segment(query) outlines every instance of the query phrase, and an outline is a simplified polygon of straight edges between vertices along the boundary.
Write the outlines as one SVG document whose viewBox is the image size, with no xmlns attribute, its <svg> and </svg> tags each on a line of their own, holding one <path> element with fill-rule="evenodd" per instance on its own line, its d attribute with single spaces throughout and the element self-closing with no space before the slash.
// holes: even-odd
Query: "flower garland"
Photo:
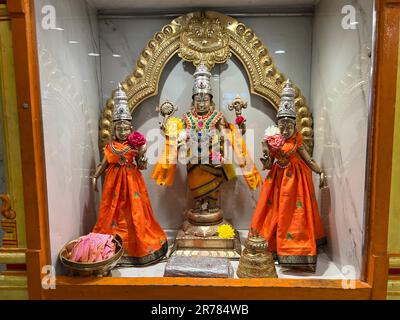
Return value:
<svg viewBox="0 0 400 320">
<path fill-rule="evenodd" d="M 278 128 L 275 126 L 270 126 L 265 130 L 264 139 L 267 143 L 269 147 L 275 151 L 279 151 L 285 143 L 285 139 Z"/>
</svg>

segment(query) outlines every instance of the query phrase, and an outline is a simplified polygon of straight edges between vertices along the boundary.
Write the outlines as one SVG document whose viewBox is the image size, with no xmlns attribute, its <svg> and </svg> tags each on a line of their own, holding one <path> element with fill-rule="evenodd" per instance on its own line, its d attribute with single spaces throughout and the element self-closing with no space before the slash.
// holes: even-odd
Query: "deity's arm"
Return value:
<svg viewBox="0 0 400 320">
<path fill-rule="evenodd" d="M 225 135 L 225 130 L 228 129 L 229 129 L 229 124 L 223 115 L 218 121 L 215 126 L 217 130 L 221 132 L 223 136 L 224 133 Z"/>
<path fill-rule="evenodd" d="M 320 188 L 324 188 L 327 184 L 325 175 L 321 168 L 308 153 L 304 146 L 300 146 L 297 150 L 298 153 L 304 161 L 309 168 L 314 172 L 320 175 Z"/>
<path fill-rule="evenodd" d="M 222 145 L 223 145 L 225 137 L 226 133 L 227 135 L 227 130 L 229 130 L 229 124 L 223 115 L 218 122 L 217 121 L 215 128 L 221 133 L 220 137 L 220 141 Z"/>
<path fill-rule="evenodd" d="M 138 150 L 135 160 L 137 164 L 138 169 L 143 170 L 147 169 L 148 161 L 147 156 L 146 158 L 147 146 L 148 145 L 144 144 Z"/>
<path fill-rule="evenodd" d="M 269 170 L 271 169 L 274 162 L 274 157 L 271 156 L 267 142 L 264 140 L 262 140 L 262 150 L 263 154 L 260 160 L 262 162 L 263 166 L 263 170 Z"/>
<path fill-rule="evenodd" d="M 313 160 L 304 147 L 305 146 L 300 146 L 302 147 L 298 147 L 297 151 L 308 167 L 313 171 L 318 174 L 320 174 L 322 171 L 319 165 Z"/>
<path fill-rule="evenodd" d="M 94 175 L 91 177 L 92 183 L 92 189 L 96 192 L 98 191 L 97 184 L 97 179 L 103 174 L 106 169 L 108 165 L 108 162 L 105 156 L 104 155 L 102 160 L 96 168 Z"/>
</svg>

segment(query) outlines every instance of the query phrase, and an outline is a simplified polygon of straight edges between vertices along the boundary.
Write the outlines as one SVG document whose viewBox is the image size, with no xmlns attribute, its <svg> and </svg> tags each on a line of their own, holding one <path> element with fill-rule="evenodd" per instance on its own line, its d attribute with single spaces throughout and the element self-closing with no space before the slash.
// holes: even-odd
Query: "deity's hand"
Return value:
<svg viewBox="0 0 400 320">
<path fill-rule="evenodd" d="M 220 168 L 223 167 L 225 163 L 225 159 L 222 157 L 221 157 L 218 162 L 218 163 L 212 165 L 216 168 Z"/>
<path fill-rule="evenodd" d="M 242 169 L 243 168 L 247 165 L 247 162 L 245 156 L 242 155 L 242 159 L 239 160 L 239 165 Z"/>
<path fill-rule="evenodd" d="M 98 192 L 97 182 L 97 178 L 93 176 L 92 178 L 91 176 L 92 188 L 94 192 Z"/>
<path fill-rule="evenodd" d="M 322 189 L 328 187 L 327 179 L 326 175 L 322 170 L 320 173 L 320 179 L 319 188 Z"/>
<path fill-rule="evenodd" d="M 270 156 L 264 154 L 260 159 L 261 163 L 262 161 L 263 166 L 262 170 L 270 170 L 272 166 L 272 160 Z"/>
<path fill-rule="evenodd" d="M 137 159 L 137 166 L 139 170 L 147 170 L 148 162 L 148 161 L 147 157 L 143 155 L 144 156 L 142 156 L 138 158 Z"/>
<path fill-rule="evenodd" d="M 269 147 L 267 141 L 263 139 L 261 143 L 262 145 L 262 151 L 264 156 L 266 157 L 270 156 L 270 152 Z"/>
</svg>

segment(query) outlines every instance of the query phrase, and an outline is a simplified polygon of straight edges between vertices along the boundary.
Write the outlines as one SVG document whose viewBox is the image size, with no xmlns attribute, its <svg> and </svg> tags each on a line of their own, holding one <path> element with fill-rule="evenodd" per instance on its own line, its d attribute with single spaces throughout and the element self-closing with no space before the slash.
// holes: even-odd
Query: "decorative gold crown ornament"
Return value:
<svg viewBox="0 0 400 320">
<path fill-rule="evenodd" d="M 212 17 L 205 12 L 198 12 L 196 13 L 188 14 L 179 24 L 181 28 L 179 41 L 180 43 L 179 56 L 184 60 L 192 62 L 197 67 L 201 64 L 205 64 L 209 71 L 212 69 L 216 63 L 225 63 L 231 56 L 229 45 L 230 41 L 230 37 L 227 31 L 228 23 L 224 22 L 224 18 L 217 16 Z"/>
<path fill-rule="evenodd" d="M 284 82 L 284 87 L 281 94 L 281 99 L 279 107 L 277 114 L 277 119 L 284 118 L 291 118 L 296 119 L 295 98 L 295 91 L 292 83 L 289 79 Z"/>
<path fill-rule="evenodd" d="M 268 246 L 266 241 L 264 238 L 257 236 L 249 236 L 245 244 L 245 249 L 244 249 L 239 262 L 239 266 L 237 272 L 238 277 L 243 278 L 277 278 L 274 261 L 271 253 L 267 250 Z"/>
<path fill-rule="evenodd" d="M 132 121 L 132 116 L 129 110 L 128 103 L 128 99 L 126 94 L 122 88 L 121 84 L 119 82 L 118 88 L 115 94 L 114 100 L 115 104 L 113 116 L 113 121 L 122 121 L 120 120 Z"/>
</svg>

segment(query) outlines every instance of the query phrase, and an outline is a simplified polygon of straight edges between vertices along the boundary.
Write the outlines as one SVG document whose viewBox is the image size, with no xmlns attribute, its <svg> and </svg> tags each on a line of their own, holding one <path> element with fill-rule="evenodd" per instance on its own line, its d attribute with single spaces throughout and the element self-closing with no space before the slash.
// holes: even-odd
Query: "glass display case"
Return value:
<svg viewBox="0 0 400 320">
<path fill-rule="evenodd" d="M 30 9 L 31 18 L 24 21 L 36 30 L 27 36 L 27 47 L 35 53 L 27 60 L 35 66 L 38 81 L 34 97 L 37 116 L 41 116 L 42 154 L 34 157 L 42 163 L 35 169 L 43 174 L 41 188 L 46 192 L 37 204 L 41 232 L 36 235 L 34 242 L 41 252 L 34 260 L 37 265 L 54 267 L 57 283 L 56 290 L 40 291 L 47 298 L 73 297 L 80 291 L 87 297 L 110 297 L 122 288 L 136 297 L 130 290 L 141 288 L 143 297 L 183 297 L 184 293 L 205 298 L 209 292 L 210 280 L 192 277 L 164 278 L 165 267 L 171 256 L 187 255 L 229 258 L 235 272 L 232 279 L 212 279 L 215 296 L 240 298 L 242 288 L 248 290 L 250 298 L 319 296 L 325 293 L 330 297 L 365 298 L 372 296 L 371 276 L 382 270 L 385 254 L 380 251 L 381 241 L 374 242 L 372 223 L 377 219 L 374 181 L 377 168 L 372 125 L 378 115 L 376 95 L 376 35 L 379 29 L 376 23 L 376 7 L 382 4 L 370 0 L 355 1 L 336 0 L 268 2 L 259 0 L 244 8 L 238 1 L 222 8 L 222 1 L 191 3 L 190 8 L 177 1 L 150 1 L 144 5 L 126 1 L 34 0 Z M 277 278 L 238 279 L 237 270 L 241 251 L 251 230 L 252 218 L 273 170 L 267 170 L 259 160 L 264 152 L 262 141 L 267 128 L 277 123 L 285 91 L 290 86 L 294 87 L 292 99 L 296 126 L 302 142 L 295 142 L 313 158 L 308 161 L 320 165 L 328 186 L 319 190 L 319 174 L 312 173 L 313 188 L 306 187 L 316 204 L 327 244 L 317 248 L 314 272 L 288 268 L 276 263 Z M 165 232 L 169 253 L 157 263 L 142 267 L 132 266 L 112 269 L 108 277 L 96 278 L 71 276 L 59 258 L 60 252 L 69 241 L 90 233 L 95 225 L 105 196 L 101 188 L 107 177 L 97 175 L 98 193 L 92 189 L 92 179 L 104 155 L 103 148 L 116 138 L 112 120 L 122 100 L 132 118 L 133 131 L 142 133 L 146 140 L 147 170 L 141 170 L 145 186 L 140 186 L 134 197 L 148 197 L 155 220 Z M 195 193 L 205 185 L 192 187 L 193 180 L 186 165 L 177 162 L 174 182 L 171 186 L 159 185 L 154 177 L 163 150 L 169 138 L 161 128 L 164 120 L 160 107 L 167 101 L 175 108 L 173 117 L 186 119 L 196 107 L 195 100 L 200 72 L 202 84 L 209 84 L 212 91 L 213 111 L 224 119 L 224 126 L 237 133 L 241 128 L 237 115 L 244 116 L 245 122 L 246 163 L 232 168 L 237 178 L 222 183 L 216 200 L 227 224 L 235 229 L 240 248 L 234 252 L 205 250 L 202 246 L 180 251 L 182 225 L 189 208 L 197 208 Z M 294 210 L 303 209 L 303 191 L 297 191 Z M 245 167 L 253 164 L 251 173 L 262 179 L 252 186 Z M 301 221 L 303 229 L 314 228 L 315 219 Z M 235 99 L 240 99 L 243 108 L 237 114 L 232 106 Z M 284 240 L 293 240 L 297 234 L 285 230 Z M 286 171 L 282 186 L 292 177 Z M 105 291 L 96 292 L 102 284 Z M 267 245 L 274 246 L 272 237 Z M 210 199 L 205 209 L 213 205 Z M 375 250 L 376 261 L 371 250 Z"/>
</svg>

